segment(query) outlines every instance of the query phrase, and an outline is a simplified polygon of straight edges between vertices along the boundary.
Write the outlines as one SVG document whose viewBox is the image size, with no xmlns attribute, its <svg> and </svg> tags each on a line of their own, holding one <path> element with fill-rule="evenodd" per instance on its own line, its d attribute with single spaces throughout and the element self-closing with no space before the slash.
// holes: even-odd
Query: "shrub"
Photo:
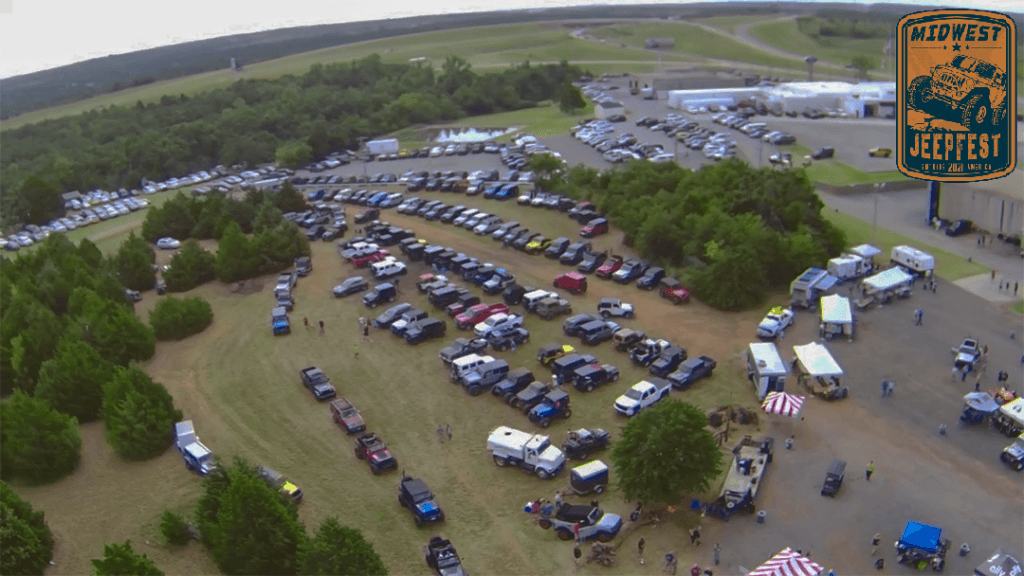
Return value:
<svg viewBox="0 0 1024 576">
<path fill-rule="evenodd" d="M 54 481 L 74 471 L 79 461 L 81 442 L 77 420 L 73 417 L 58 412 L 41 399 L 31 398 L 19 389 L 8 399 L 0 403 L 0 421 L 4 422 L 0 430 L 0 471 L 5 477 L 21 477 L 33 482 L 41 483 Z"/>
<path fill-rule="evenodd" d="M 173 424 L 181 420 L 182 412 L 174 408 L 172 398 L 163 385 L 155 382 L 139 368 L 133 366 L 128 368 L 118 368 L 113 378 L 104 386 L 103 415 L 108 441 L 118 454 L 126 459 L 141 460 L 159 456 L 171 444 Z"/>
<path fill-rule="evenodd" d="M 185 546 L 192 538 L 190 528 L 186 520 L 180 515 L 169 510 L 165 510 L 161 518 L 160 529 L 162 535 L 169 544 L 177 546 Z"/>
<path fill-rule="evenodd" d="M 170 260 L 169 267 L 164 273 L 164 278 L 166 282 L 168 291 L 175 292 L 184 292 L 212 280 L 216 277 L 215 269 L 216 257 L 212 254 L 206 251 L 194 240 L 185 241 L 180 251 Z"/>
<path fill-rule="evenodd" d="M 157 339 L 164 340 L 179 340 L 202 331 L 213 322 L 213 312 L 208 302 L 198 297 L 182 299 L 168 297 L 159 302 L 150 313 L 150 321 Z"/>
<path fill-rule="evenodd" d="M 0 549 L 0 573 L 12 576 L 42 574 L 44 569 L 52 558 L 53 536 L 45 521 L 43 512 L 33 510 L 30 504 L 21 498 L 4 482 L 0 482 L 0 541 L 3 545 Z"/>
</svg>

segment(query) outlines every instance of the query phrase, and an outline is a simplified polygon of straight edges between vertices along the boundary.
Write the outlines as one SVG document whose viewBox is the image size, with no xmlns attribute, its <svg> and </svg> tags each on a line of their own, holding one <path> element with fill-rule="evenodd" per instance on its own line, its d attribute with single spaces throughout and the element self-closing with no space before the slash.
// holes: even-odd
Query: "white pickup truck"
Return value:
<svg viewBox="0 0 1024 576">
<path fill-rule="evenodd" d="M 668 396 L 672 386 L 671 382 L 660 378 L 649 378 L 634 385 L 624 394 L 615 401 L 614 408 L 618 413 L 628 417 L 636 414 L 641 410 L 654 405 Z"/>
<path fill-rule="evenodd" d="M 780 337 L 784 334 L 785 329 L 793 324 L 794 314 L 792 308 L 784 308 L 780 306 L 772 307 L 756 329 L 756 333 L 759 338 L 767 340 L 771 340 Z"/>
<path fill-rule="evenodd" d="M 519 314 L 508 314 L 500 313 L 489 317 L 485 320 L 475 325 L 474 330 L 475 334 L 480 337 L 487 337 L 493 334 L 503 334 L 508 332 L 523 325 L 523 317 Z"/>
</svg>

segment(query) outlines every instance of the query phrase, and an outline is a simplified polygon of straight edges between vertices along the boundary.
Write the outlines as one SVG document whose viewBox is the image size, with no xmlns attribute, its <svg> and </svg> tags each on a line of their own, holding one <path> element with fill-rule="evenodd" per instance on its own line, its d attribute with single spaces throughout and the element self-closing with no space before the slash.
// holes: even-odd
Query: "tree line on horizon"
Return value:
<svg viewBox="0 0 1024 576">
<path fill-rule="evenodd" d="M 158 181 L 219 165 L 258 164 L 273 161 L 280 146 L 297 142 L 308 146 L 314 159 L 336 150 L 358 148 L 362 138 L 389 133 L 414 124 L 447 122 L 466 116 L 522 109 L 553 99 L 583 72 L 564 61 L 558 64 L 532 65 L 528 62 L 496 72 L 476 73 L 464 58 L 449 56 L 437 70 L 427 63 L 387 64 L 376 54 L 348 63 L 314 64 L 306 74 L 269 80 L 242 79 L 231 86 L 190 96 L 164 96 L 159 102 L 111 107 L 0 132 L 0 203 L 5 224 L 47 221 L 63 212 L 62 192 L 77 190 L 134 188 L 143 177 Z"/>
</svg>

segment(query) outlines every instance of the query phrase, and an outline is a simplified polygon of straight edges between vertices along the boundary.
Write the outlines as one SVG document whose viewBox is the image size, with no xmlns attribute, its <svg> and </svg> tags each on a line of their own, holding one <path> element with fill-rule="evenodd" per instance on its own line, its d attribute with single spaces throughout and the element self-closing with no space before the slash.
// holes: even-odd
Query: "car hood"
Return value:
<svg viewBox="0 0 1024 576">
<path fill-rule="evenodd" d="M 554 446 L 548 446 L 539 456 L 540 462 L 547 465 L 552 469 L 559 469 L 565 462 L 565 456 L 559 449 Z"/>
<path fill-rule="evenodd" d="M 314 390 L 318 395 L 320 394 L 331 393 L 335 391 L 333 386 L 329 384 L 320 384 L 314 386 Z"/>
<path fill-rule="evenodd" d="M 615 403 L 617 407 L 618 406 L 624 409 L 632 409 L 638 405 L 638 401 L 634 400 L 623 395 L 618 398 Z"/>
<path fill-rule="evenodd" d="M 613 535 L 618 533 L 623 523 L 621 517 L 616 514 L 607 513 L 602 516 L 602 518 L 597 522 L 596 527 Z"/>
<path fill-rule="evenodd" d="M 393 459 L 392 455 L 388 449 L 384 449 L 371 454 L 370 457 L 373 461 L 379 463 L 383 463 L 389 461 Z"/>
<path fill-rule="evenodd" d="M 342 422 L 348 427 L 356 427 L 365 425 L 364 419 L 359 415 L 355 415 L 351 416 L 342 418 Z"/>
<path fill-rule="evenodd" d="M 777 319 L 769 318 L 764 318 L 758 326 L 758 331 L 764 331 L 773 332 L 780 327 L 781 323 Z"/>
<path fill-rule="evenodd" d="M 282 491 L 290 495 L 294 495 L 299 489 L 298 487 L 289 481 L 286 480 L 281 487 Z"/>
<path fill-rule="evenodd" d="M 415 509 L 421 516 L 428 517 L 439 515 L 441 511 L 440 507 L 432 500 L 428 500 L 415 505 Z"/>
<path fill-rule="evenodd" d="M 1024 446 L 1016 442 L 1006 447 L 1005 452 L 1009 454 L 1015 458 L 1024 458 Z"/>
<path fill-rule="evenodd" d="M 959 352 L 956 357 L 956 361 L 959 363 L 970 363 L 976 360 L 977 354 L 972 353 L 968 352 Z"/>
</svg>

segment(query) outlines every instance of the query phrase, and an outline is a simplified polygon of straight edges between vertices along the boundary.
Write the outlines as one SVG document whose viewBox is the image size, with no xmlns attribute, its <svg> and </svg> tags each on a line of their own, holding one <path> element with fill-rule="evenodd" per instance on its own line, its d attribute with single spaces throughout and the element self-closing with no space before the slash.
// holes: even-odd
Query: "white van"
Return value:
<svg viewBox="0 0 1024 576">
<path fill-rule="evenodd" d="M 450 364 L 450 380 L 453 382 L 460 382 L 463 376 L 471 372 L 478 367 L 484 364 L 496 360 L 490 356 L 483 356 L 476 354 L 471 354 L 457 359 Z"/>
<path fill-rule="evenodd" d="M 386 259 L 376 262 L 371 265 L 371 274 L 378 279 L 384 279 L 399 275 L 403 275 L 407 273 L 407 267 L 403 262 L 399 261 L 392 257 L 387 257 Z"/>
</svg>

